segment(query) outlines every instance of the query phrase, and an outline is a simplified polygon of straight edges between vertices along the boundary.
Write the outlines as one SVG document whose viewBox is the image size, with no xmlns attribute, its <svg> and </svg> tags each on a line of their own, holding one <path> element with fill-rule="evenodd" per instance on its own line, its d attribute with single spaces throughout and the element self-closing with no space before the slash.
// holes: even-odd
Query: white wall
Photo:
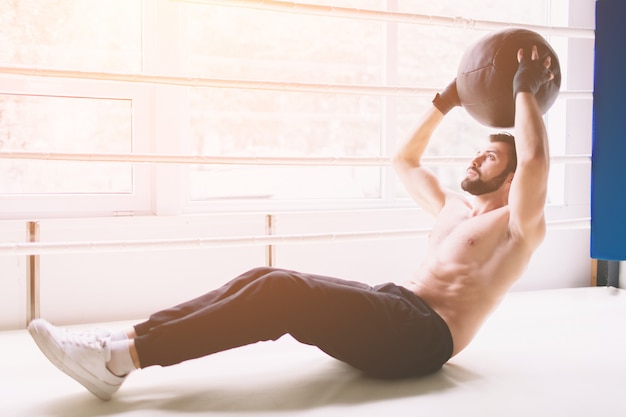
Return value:
<svg viewBox="0 0 626 417">
<path fill-rule="evenodd" d="M 74 323 L 144 317 L 151 312 L 198 295 L 212 288 L 215 284 L 245 269 L 264 263 L 265 251 L 264 247 L 240 247 L 224 249 L 175 249 L 152 251 L 41 255 L 41 315 L 57 322 Z M 259 215 L 217 215 L 205 217 L 138 217 L 70 220 L 47 220 L 40 223 L 42 241 L 93 241 L 171 239 L 213 237 L 218 236 L 259 235 L 264 233 L 264 217 Z"/>
<path fill-rule="evenodd" d="M 26 258 L 22 256 L 0 256 L 0 329 L 11 329 L 23 327 L 26 320 L 27 299 L 26 276 Z M 27 237 L 27 227 L 25 222 L 0 222 L 0 236 L 2 236 L 2 242 L 12 244 L 26 241 Z"/>
</svg>

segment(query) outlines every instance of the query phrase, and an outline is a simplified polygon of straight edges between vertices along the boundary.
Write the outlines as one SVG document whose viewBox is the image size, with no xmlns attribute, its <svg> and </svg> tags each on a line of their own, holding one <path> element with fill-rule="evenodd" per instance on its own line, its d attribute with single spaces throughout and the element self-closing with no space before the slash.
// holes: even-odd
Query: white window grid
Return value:
<svg viewBox="0 0 626 417">
<path fill-rule="evenodd" d="M 79 96 L 127 98 L 133 100 L 133 155 L 125 155 L 15 154 L 2 157 L 68 160 L 74 158 L 102 159 L 136 164 L 135 192 L 132 196 L 54 195 L 22 196 L 0 196 L 3 203 L 2 217 L 106 215 L 133 213 L 175 214 L 213 210 L 252 210 L 267 209 L 328 208 L 347 207 L 345 202 L 234 202 L 190 203 L 186 173 L 181 164 L 190 162 L 209 163 L 327 165 L 387 166 L 386 157 L 360 158 L 282 158 L 272 157 L 236 158 L 184 155 L 185 143 L 171 138 L 188 138 L 188 104 L 186 87 L 199 87 L 284 89 L 295 91 L 330 91 L 341 94 L 373 94 L 385 96 L 383 145 L 390 148 L 395 137 L 393 115 L 395 98 L 403 96 L 432 96 L 440 87 L 427 88 L 394 86 L 394 71 L 386 71 L 385 85 L 371 86 L 281 82 L 269 82 L 262 80 L 231 80 L 171 75 L 184 73 L 185 50 L 181 50 L 180 16 L 187 1 L 169 2 L 158 0 L 144 0 L 144 14 L 144 71 L 140 74 L 128 74 L 62 70 L 48 68 L 0 67 L 0 88 L 6 93 L 75 95 Z M 430 24 L 459 27 L 493 29 L 509 26 L 508 22 L 477 21 L 465 18 L 424 16 L 393 11 L 395 1 L 386 2 L 388 10 L 365 11 L 346 7 L 333 7 L 278 1 L 204 1 L 189 1 L 231 7 L 262 8 L 283 12 L 328 15 L 344 18 L 371 19 L 387 22 L 388 42 L 393 42 L 396 23 Z M 517 25 L 537 31 L 547 36 L 553 35 L 572 39 L 593 39 L 593 29 L 531 25 Z M 385 194 L 376 202 L 352 201 L 354 207 L 404 205 L 396 196 L 397 182 L 388 171 L 383 177 Z M 556 163 L 587 164 L 590 156 L 582 154 L 566 155 L 565 130 L 549 123 L 550 136 L 562 139 L 557 149 L 564 152 L 552 158 Z M 560 100 L 592 100 L 591 91 L 566 91 L 561 91 Z M 467 159 L 442 157 L 429 162 L 449 164 L 466 163 Z M 393 53 L 385 57 L 386 65 L 394 66 Z M 558 201 L 567 205 L 567 197 L 561 196 Z M 394 45 L 388 45 L 387 51 L 393 50 Z"/>
</svg>

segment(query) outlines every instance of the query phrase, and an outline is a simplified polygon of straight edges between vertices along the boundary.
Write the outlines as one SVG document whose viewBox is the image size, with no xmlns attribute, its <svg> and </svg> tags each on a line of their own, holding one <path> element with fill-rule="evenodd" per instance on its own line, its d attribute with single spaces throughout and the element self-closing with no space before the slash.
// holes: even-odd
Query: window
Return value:
<svg viewBox="0 0 626 417">
<path fill-rule="evenodd" d="M 106 2 L 89 2 L 77 0 L 5 0 L 0 3 L 0 61 L 6 65 L 27 65 L 31 66 L 80 70 L 130 72 L 138 72 L 142 69 L 141 50 L 141 0 L 110 0 Z"/>
<path fill-rule="evenodd" d="M 105 153 L 127 154 L 139 150 L 147 151 L 147 135 L 138 133 L 147 130 L 147 95 L 143 86 L 114 84 L 105 79 L 88 81 L 80 79 L 83 72 L 140 72 L 142 67 L 142 1 L 116 0 L 104 3 L 69 0 L 27 0 L 23 1 L 4 1 L 0 5 L 0 66 L 16 68 L 0 77 L 0 152 L 18 152 L 101 154 Z M 150 200 L 147 168 L 123 163 L 51 160 L 40 159 L 0 159 L 0 172 L 4 180 L 0 186 L 0 198 L 3 203 L 2 218 L 30 216 L 59 216 L 93 214 L 110 214 L 115 212 L 141 209 Z M 63 77 L 22 75 L 20 69 L 54 70 Z"/>
<path fill-rule="evenodd" d="M 510 24 L 565 28 L 563 32 L 549 31 L 548 40 L 559 53 L 562 69 L 588 74 L 586 65 L 569 65 L 571 39 L 566 29 L 570 24 L 570 0 L 477 1 L 445 0 L 436 2 L 385 0 L 309 0 L 305 2 L 259 2 L 116 0 L 101 3 L 76 0 L 25 0 L 0 3 L 0 153 L 40 152 L 39 159 L 0 157 L 0 173 L 9 180 L 0 185 L 1 215 L 7 217 L 33 215 L 109 215 L 122 212 L 165 214 L 160 205 L 168 205 L 167 214 L 230 210 L 388 207 L 409 204 L 406 193 L 384 161 L 404 138 L 433 95 L 454 77 L 459 60 L 467 46 L 488 32 Z M 483 144 L 490 130 L 476 123 L 462 110 L 454 110 L 438 130 L 428 150 L 428 157 L 471 157 Z M 564 93 L 547 116 L 553 155 L 589 152 L 571 145 L 571 134 L 579 138 L 591 132 L 571 132 L 576 113 L 590 119 L 591 93 L 574 103 Z M 114 154 L 156 154 L 153 162 L 130 162 L 121 157 L 115 162 L 41 160 L 63 153 L 83 155 Z M 567 187 L 563 186 L 571 170 L 562 163 L 552 164 L 550 203 L 567 204 Z M 433 164 L 445 184 L 455 189 L 465 168 L 464 163 Z M 213 156 L 213 162 L 194 165 L 158 164 L 158 154 Z M 577 89 L 591 91 L 592 79 L 577 84 Z M 593 39 L 587 39 L 582 49 L 593 51 Z M 446 24 L 432 24 L 425 17 L 437 17 Z M 568 86 L 565 72 L 561 90 Z"/>
<path fill-rule="evenodd" d="M 190 152 L 213 155 L 257 157 L 383 157 L 390 154 L 407 133 L 429 101 L 423 97 L 400 95 L 368 94 L 367 86 L 419 87 L 435 91 L 444 86 L 455 76 L 459 60 L 468 45 L 488 33 L 489 29 L 481 30 L 359 18 L 357 13 L 342 17 L 321 13 L 312 5 L 310 14 L 271 9 L 229 7 L 219 2 L 205 1 L 186 5 L 184 18 L 189 46 L 189 70 L 194 76 L 223 79 L 240 79 L 259 83 L 259 89 L 215 88 L 192 88 L 190 95 Z M 189 167 L 191 202 L 206 202 L 203 208 L 224 207 L 226 201 L 248 207 L 268 201 L 269 205 L 298 201 L 310 206 L 310 200 L 325 200 L 329 206 L 343 207 L 347 204 L 398 204 L 400 199 L 407 197 L 405 190 L 393 182 L 393 173 L 381 166 L 321 167 L 293 166 L 203 166 Z M 567 21 L 567 7 L 564 1 L 533 0 L 531 4 L 516 1 L 512 4 L 489 0 L 472 2 L 370 2 L 367 6 L 373 10 L 446 16 L 463 16 L 524 24 L 549 25 L 557 18 Z M 441 140 L 434 140 L 428 150 L 428 156 L 468 156 L 484 145 L 486 136 L 494 131 L 480 125 L 459 109 L 436 131 Z M 444 165 L 434 167 L 447 186 L 458 189 L 465 166 Z M 318 86 L 320 91 L 295 92 L 279 84 L 276 91 L 268 90 L 263 82 L 306 83 Z M 555 165 L 551 202 L 562 203 L 562 165 Z M 365 86 L 360 94 L 333 93 L 328 84 Z M 365 8 L 363 2 L 343 2 L 336 7 Z M 554 148 L 564 152 L 563 142 L 555 138 Z M 563 106 L 555 106 L 555 113 L 564 111 Z"/>
<path fill-rule="evenodd" d="M 3 110 L 0 126 L 0 135 L 3 149 L 11 151 L 35 151 L 105 153 L 128 153 L 132 152 L 131 110 L 132 100 L 92 98 L 2 94 L 0 98 L 0 106 Z M 7 194 L 99 193 L 129 193 L 133 192 L 132 166 L 107 163 L 73 162 L 37 161 L 0 160 L 0 171 L 5 173 L 5 179 L 0 186 L 0 193 Z"/>
</svg>

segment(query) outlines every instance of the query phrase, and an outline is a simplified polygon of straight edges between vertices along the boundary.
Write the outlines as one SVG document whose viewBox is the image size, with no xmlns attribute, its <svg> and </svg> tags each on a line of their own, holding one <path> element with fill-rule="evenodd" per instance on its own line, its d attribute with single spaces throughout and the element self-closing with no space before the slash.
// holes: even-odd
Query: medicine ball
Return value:
<svg viewBox="0 0 626 417">
<path fill-rule="evenodd" d="M 552 106 L 558 95 L 561 82 L 561 76 L 558 58 L 555 52 L 541 35 L 529 30 L 517 28 L 510 28 L 491 33 L 481 39 L 465 51 L 460 63 L 457 75 L 457 88 L 460 101 L 468 113 L 480 123 L 490 127 L 499 128 L 513 127 L 515 110 L 512 85 L 514 76 L 518 68 L 517 53 L 520 48 L 524 48 L 524 57 L 530 59 L 532 46 L 536 44 L 539 55 L 539 60 L 543 61 L 547 55 L 551 56 L 551 70 L 554 74 L 554 78 L 543 85 L 535 95 L 539 107 L 543 115 Z"/>
</svg>

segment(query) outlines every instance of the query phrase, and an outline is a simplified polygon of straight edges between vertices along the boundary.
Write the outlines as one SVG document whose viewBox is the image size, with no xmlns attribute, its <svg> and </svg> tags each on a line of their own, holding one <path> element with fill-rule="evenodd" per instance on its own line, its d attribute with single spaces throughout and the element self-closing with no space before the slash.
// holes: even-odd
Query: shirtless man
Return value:
<svg viewBox="0 0 626 417">
<path fill-rule="evenodd" d="M 281 269 L 261 267 L 246 272 L 221 287 L 182 304 L 156 313 L 127 331 L 110 332 L 105 330 L 77 332 L 57 327 L 40 318 L 29 323 L 29 331 L 37 344 L 53 364 L 79 382 L 100 399 L 109 400 L 133 370 L 155 365 L 166 366 L 260 341 L 275 340 L 288 333 L 300 342 L 316 346 L 331 356 L 375 377 L 394 378 L 424 375 L 437 371 L 453 356 L 465 348 L 508 289 L 519 277 L 545 234 L 544 208 L 549 164 L 548 144 L 544 125 L 534 95 L 541 86 L 552 78 L 549 57 L 539 63 L 537 49 L 533 47 L 529 58 L 518 52 L 519 67 L 513 83 L 516 107 L 514 140 L 506 135 L 497 135 L 472 161 L 462 186 L 476 198 L 471 202 L 462 195 L 443 189 L 431 172 L 421 166 L 420 159 L 433 132 L 448 111 L 459 103 L 455 80 L 436 97 L 412 135 L 394 159 L 394 166 L 412 196 L 427 211 L 437 217 L 429 239 L 429 249 L 413 280 L 403 286 L 389 283 L 372 287 L 363 283 Z"/>
<path fill-rule="evenodd" d="M 498 139 L 497 134 L 487 148 L 479 152 L 472 162 L 462 183 L 463 189 L 475 195 L 473 202 L 458 194 L 442 188 L 437 178 L 419 162 L 431 135 L 451 106 L 458 104 L 455 81 L 434 100 L 435 106 L 426 113 L 409 140 L 394 159 L 394 165 L 407 190 L 420 206 L 437 218 L 430 235 L 428 253 L 409 287 L 443 317 L 450 328 L 454 342 L 453 356 L 467 346 L 491 311 L 496 307 L 505 293 L 520 276 L 534 251 L 542 241 L 546 230 L 544 214 L 549 166 L 549 149 L 546 131 L 534 94 L 542 84 L 554 77 L 549 71 L 551 63 L 550 57 L 541 63 L 545 71 L 539 66 L 537 48 L 533 47 L 531 53 L 537 74 L 523 76 L 520 72 L 514 83 L 515 99 L 515 148 Z M 512 152 L 517 151 L 517 171 L 506 173 Z M 521 49 L 518 53 L 518 62 L 525 58 Z M 523 83 L 531 81 L 537 83 L 528 87 Z"/>
</svg>

